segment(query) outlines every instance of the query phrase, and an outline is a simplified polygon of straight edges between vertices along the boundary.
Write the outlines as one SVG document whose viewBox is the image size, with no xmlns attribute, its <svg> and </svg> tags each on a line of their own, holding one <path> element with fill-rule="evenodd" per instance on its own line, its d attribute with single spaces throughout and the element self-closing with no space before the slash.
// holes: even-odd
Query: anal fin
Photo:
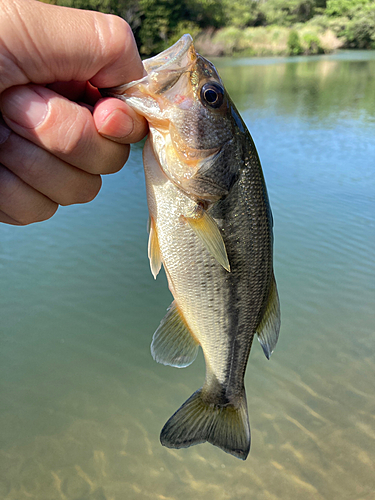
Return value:
<svg viewBox="0 0 375 500">
<path fill-rule="evenodd" d="M 258 339 L 263 349 L 265 356 L 269 359 L 275 347 L 278 340 L 281 320 L 280 319 L 280 306 L 276 283 L 274 275 L 272 275 L 269 296 L 266 308 L 261 321 L 257 329 Z"/>
<path fill-rule="evenodd" d="M 168 310 L 166 315 L 161 322 L 154 334 L 151 346 L 151 352 L 154 359 L 158 362 L 163 364 L 181 368 L 190 365 L 196 358 L 198 351 L 199 343 L 192 335 L 174 301 Z"/>
</svg>

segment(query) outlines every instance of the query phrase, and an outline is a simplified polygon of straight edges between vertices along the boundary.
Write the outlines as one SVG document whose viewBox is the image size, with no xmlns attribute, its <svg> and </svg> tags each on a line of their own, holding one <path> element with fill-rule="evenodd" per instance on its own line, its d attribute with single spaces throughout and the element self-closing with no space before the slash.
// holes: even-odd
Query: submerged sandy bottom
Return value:
<svg viewBox="0 0 375 500">
<path fill-rule="evenodd" d="M 161 447 L 157 439 L 158 426 L 162 425 L 160 400 L 170 401 L 167 381 L 154 391 L 130 394 L 119 387 L 112 391 L 113 403 L 105 410 L 106 418 L 98 418 L 102 411 L 98 406 L 99 402 L 78 394 L 60 403 L 67 413 L 86 413 L 87 418 L 71 417 L 72 423 L 59 433 L 32 436 L 19 445 L 0 450 L 0 497 L 5 500 L 58 500 L 187 499 L 307 499 L 372 499 L 375 490 L 374 409 L 373 381 L 375 376 L 375 363 L 368 358 L 351 365 L 345 375 L 339 371 L 332 378 L 332 372 L 326 373 L 322 366 L 318 371 L 310 370 L 302 376 L 282 365 L 283 360 L 267 364 L 257 355 L 256 363 L 247 379 L 253 445 L 247 462 L 241 462 L 206 444 L 186 450 L 171 450 Z M 188 395 L 190 389 L 179 383 L 179 393 Z M 365 385 L 360 374 L 365 367 L 369 382 Z M 144 371 L 142 379 L 153 374 Z"/>
</svg>

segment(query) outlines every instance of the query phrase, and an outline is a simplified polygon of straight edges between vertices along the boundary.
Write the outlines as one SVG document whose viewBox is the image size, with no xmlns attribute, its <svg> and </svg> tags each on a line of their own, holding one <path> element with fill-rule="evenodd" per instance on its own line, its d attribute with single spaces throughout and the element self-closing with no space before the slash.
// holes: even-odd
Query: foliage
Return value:
<svg viewBox="0 0 375 500">
<path fill-rule="evenodd" d="M 298 55 L 303 53 L 303 48 L 301 44 L 299 35 L 297 31 L 291 29 L 288 39 L 287 43 L 288 49 L 290 55 Z"/>
<path fill-rule="evenodd" d="M 169 37 L 178 24 L 179 20 L 185 17 L 184 9 L 185 5 L 181 3 L 176 3 L 172 0 L 139 0 L 142 16 L 142 21 L 139 33 L 139 39 L 142 51 L 146 55 L 148 55 L 162 51 L 167 47 Z"/>
<path fill-rule="evenodd" d="M 353 48 L 364 49 L 375 49 L 375 5 L 374 5 L 363 10 L 361 8 L 351 12 L 353 16 L 348 22 L 343 33 L 346 40 L 346 45 Z"/>
<path fill-rule="evenodd" d="M 325 10 L 325 15 L 330 16 L 341 17 L 349 14 L 352 9 L 359 6 L 363 6 L 369 3 L 369 0 L 327 0 L 327 6 Z"/>
<path fill-rule="evenodd" d="M 140 9 L 139 0 L 41 0 L 42 2 L 51 4 L 87 10 L 92 10 L 99 11 L 104 13 L 117 15 L 126 19 L 135 31 L 139 28 L 141 20 L 140 17 Z"/>
<path fill-rule="evenodd" d="M 302 42 L 304 46 L 304 53 L 307 54 L 311 55 L 320 54 L 324 52 L 319 38 L 316 34 L 309 32 L 308 32 L 304 34 L 302 38 Z"/>
<path fill-rule="evenodd" d="M 325 13 L 330 22 L 332 28 L 338 36 L 342 38 L 346 47 L 364 49 L 375 48 L 375 2 L 371 0 L 328 0 Z"/>
<path fill-rule="evenodd" d="M 209 57 L 221 56 L 224 55 L 229 56 L 237 54 L 244 56 L 267 56 L 271 55 L 278 56 L 284 55 L 315 54 L 330 52 L 339 46 L 339 42 L 333 33 L 329 30 L 322 30 L 318 27 L 302 25 L 301 24 L 294 28 L 282 27 L 274 25 L 262 27 L 251 27 L 243 28 L 229 27 L 220 29 L 213 34 L 209 33 L 200 34 L 195 40 L 195 46 L 199 52 Z M 296 32 L 292 36 L 288 47 L 288 41 L 291 31 Z"/>
<path fill-rule="evenodd" d="M 207 49 L 203 53 L 228 54 L 241 51 L 250 54 L 264 55 L 269 54 L 313 54 L 331 50 L 341 45 L 352 48 L 375 48 L 375 0 L 370 0 L 40 0 L 48 3 L 114 14 L 125 18 L 132 27 L 140 52 L 145 56 L 150 56 L 161 51 L 175 41 L 184 33 L 189 32 Z"/>
<path fill-rule="evenodd" d="M 266 17 L 264 13 L 261 9 L 261 4 L 256 0 L 245 0 L 241 1 L 223 0 L 223 4 L 224 8 L 226 25 L 232 26 L 240 28 L 251 26 L 258 26 L 266 24 Z"/>
<path fill-rule="evenodd" d="M 296 23 L 305 22 L 313 17 L 316 11 L 317 7 L 315 0 L 291 0 L 287 1 L 283 0 L 268 0 L 262 4 L 262 8 L 265 14 L 267 24 L 275 24 L 283 26 L 290 26 Z"/>
<path fill-rule="evenodd" d="M 138 36 L 142 54 L 149 55 L 162 51 L 170 44 L 170 40 L 176 38 L 176 34 L 180 33 L 184 27 L 190 27 L 195 31 L 209 27 L 217 28 L 224 25 L 224 13 L 223 4 L 217 0 L 139 0 L 141 15 L 141 25 Z"/>
<path fill-rule="evenodd" d="M 115 7 L 118 2 L 115 0 L 41 0 L 46 3 L 55 4 L 62 6 L 82 9 L 89 10 L 99 10 L 106 13 L 112 13 L 113 7 Z"/>
<path fill-rule="evenodd" d="M 189 33 L 193 38 L 194 39 L 200 34 L 201 30 L 198 25 L 193 22 L 189 21 L 180 21 L 171 35 L 168 40 L 168 44 L 171 45 L 178 41 L 181 37 L 183 35 L 187 33 Z"/>
</svg>

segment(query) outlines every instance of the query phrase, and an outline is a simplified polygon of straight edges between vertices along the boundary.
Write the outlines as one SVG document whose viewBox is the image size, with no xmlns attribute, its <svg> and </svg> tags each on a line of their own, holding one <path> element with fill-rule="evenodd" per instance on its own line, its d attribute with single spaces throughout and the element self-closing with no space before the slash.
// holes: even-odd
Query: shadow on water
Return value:
<svg viewBox="0 0 375 500">
<path fill-rule="evenodd" d="M 118 174 L 104 178 L 103 190 L 94 202 L 87 205 L 62 208 L 52 220 L 25 228 L 0 227 L 0 253 L 2 322 L 0 330 L 0 500 L 129 500 L 136 499 L 301 500 L 372 500 L 375 489 L 375 380 L 373 307 L 375 298 L 375 97 L 375 59 L 373 53 L 346 53 L 332 56 L 271 60 L 220 60 L 216 66 L 253 135 L 261 157 L 275 219 L 275 265 L 282 306 L 282 328 L 279 345 L 268 363 L 258 345 L 253 345 L 246 380 L 253 444 L 248 461 L 242 462 L 207 444 L 183 450 L 168 450 L 160 445 L 158 438 L 161 427 L 178 406 L 201 385 L 204 375 L 203 356 L 183 371 L 155 364 L 149 352 L 151 337 L 171 300 L 164 274 L 153 281 L 147 261 L 147 211 L 140 145 L 135 146 L 128 165 Z"/>
</svg>

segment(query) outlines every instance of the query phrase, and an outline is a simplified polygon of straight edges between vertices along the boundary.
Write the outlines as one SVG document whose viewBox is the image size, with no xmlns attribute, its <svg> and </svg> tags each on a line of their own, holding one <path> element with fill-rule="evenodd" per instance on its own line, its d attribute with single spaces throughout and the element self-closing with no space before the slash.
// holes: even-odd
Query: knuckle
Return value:
<svg viewBox="0 0 375 500">
<path fill-rule="evenodd" d="M 86 203 L 92 201 L 98 194 L 101 188 L 102 184 L 102 180 L 100 176 L 96 176 L 96 181 L 89 184 L 91 185 L 86 187 L 81 194 L 81 202 Z"/>
<path fill-rule="evenodd" d="M 51 201 L 47 202 L 49 203 L 46 203 L 42 206 L 36 211 L 35 212 L 35 220 L 36 222 L 40 222 L 46 220 L 47 220 L 53 216 L 56 212 L 58 208 L 58 204 L 55 203 Z"/>
<path fill-rule="evenodd" d="M 95 25 L 95 29 L 98 34 L 97 39 L 97 50 L 102 56 L 106 56 L 110 55 L 111 60 L 116 60 L 130 44 L 130 46 L 135 45 L 135 42 L 132 30 L 129 24 L 121 17 L 111 14 L 98 14 L 94 19 Z"/>
<path fill-rule="evenodd" d="M 7 126 L 2 118 L 1 113 L 0 114 L 0 144 L 1 146 L 5 146 L 7 142 L 9 142 L 10 136 L 11 138 L 12 133 L 11 129 L 7 127 Z"/>
<path fill-rule="evenodd" d="M 106 173 L 111 174 L 116 173 L 121 170 L 128 159 L 130 154 L 130 145 L 116 145 L 118 146 L 114 152 L 113 156 L 107 163 L 105 171 Z"/>
<path fill-rule="evenodd" d="M 142 117 L 138 116 L 134 119 L 135 123 L 134 131 L 131 137 L 133 143 L 134 142 L 138 142 L 142 140 L 147 135 L 148 131 L 148 126 L 147 121 Z"/>
<path fill-rule="evenodd" d="M 110 35 L 111 33 L 110 41 L 113 60 L 118 60 L 125 56 L 130 69 L 134 62 L 135 66 L 141 65 L 140 59 L 136 43 L 132 29 L 128 23 L 122 18 L 115 16 L 109 16 Z"/>
<path fill-rule="evenodd" d="M 87 134 L 87 130 L 88 126 L 86 118 L 80 113 L 76 113 L 68 117 L 67 117 L 65 121 L 61 122 L 56 132 L 56 144 L 55 148 L 56 154 L 71 158 L 78 158 L 83 157 L 87 149 L 87 142 L 85 138 Z"/>
<path fill-rule="evenodd" d="M 45 171 L 41 166 L 45 160 L 47 153 L 35 145 L 29 142 L 27 150 L 22 151 L 20 164 L 22 167 L 23 173 L 23 177 L 26 181 L 32 180 L 33 184 L 37 185 L 42 182 L 45 176 Z"/>
<path fill-rule="evenodd" d="M 9 169 L 2 164 L 0 164 L 0 200 L 2 206 L 11 206 L 16 203 L 18 198 L 22 197 L 21 188 L 22 190 L 22 184 L 16 175 L 12 173 Z"/>
<path fill-rule="evenodd" d="M 132 30 L 130 26 L 123 18 L 113 15 L 109 15 L 108 17 L 111 27 L 111 32 L 114 33 L 114 37 L 116 38 L 119 36 L 123 37 L 122 42 L 127 43 L 131 42 L 132 44 L 134 38 Z"/>
<path fill-rule="evenodd" d="M 79 107 L 77 111 L 60 123 L 54 139 L 54 147 L 50 149 L 57 157 L 74 166 L 88 173 L 95 174 L 100 174 L 103 170 L 103 162 L 106 155 L 101 146 L 103 139 L 94 129 L 91 114 L 87 109 Z"/>
<path fill-rule="evenodd" d="M 46 220 L 53 216 L 58 207 L 57 203 L 38 193 L 29 187 L 13 173 L 0 163 L 0 194 L 1 208 L 20 225 L 25 225 Z"/>
<path fill-rule="evenodd" d="M 101 189 L 102 181 L 100 175 L 92 175 L 89 180 L 85 179 L 84 182 L 75 185 L 74 190 L 70 190 L 68 198 L 64 200 L 60 201 L 60 205 L 66 206 L 74 204 L 87 203 L 93 200 L 97 195 Z"/>
<path fill-rule="evenodd" d="M 56 212 L 58 208 L 57 204 L 49 200 L 45 201 L 28 208 L 25 212 L 18 214 L 17 221 L 20 225 L 25 226 L 37 222 L 41 222 L 47 220 L 53 216 Z"/>
</svg>

